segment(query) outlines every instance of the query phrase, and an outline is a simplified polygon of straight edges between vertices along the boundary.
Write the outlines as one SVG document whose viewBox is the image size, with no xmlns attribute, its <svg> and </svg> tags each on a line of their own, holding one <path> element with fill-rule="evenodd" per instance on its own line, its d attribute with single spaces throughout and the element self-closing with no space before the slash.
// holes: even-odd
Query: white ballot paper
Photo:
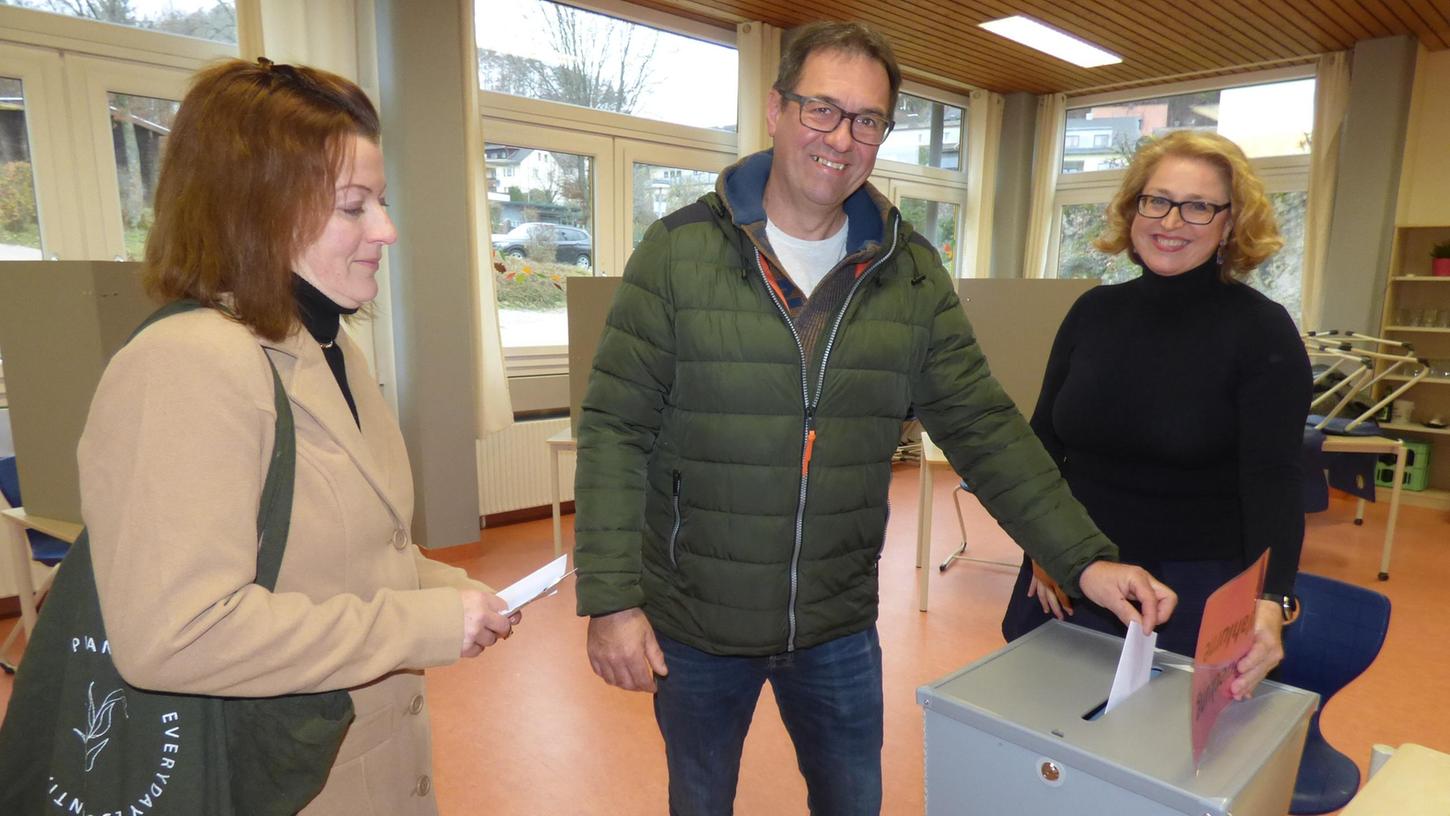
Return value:
<svg viewBox="0 0 1450 816">
<path fill-rule="evenodd" d="M 498 593 L 509 606 L 503 614 L 509 615 L 535 599 L 554 594 L 560 582 L 573 571 L 566 572 L 568 554 L 563 554 Z"/>
<path fill-rule="evenodd" d="M 1105 713 L 1110 711 L 1149 681 L 1151 672 L 1154 650 L 1156 645 L 1157 633 L 1144 635 L 1139 624 L 1135 621 L 1129 624 L 1116 674 L 1106 704 Z"/>
</svg>

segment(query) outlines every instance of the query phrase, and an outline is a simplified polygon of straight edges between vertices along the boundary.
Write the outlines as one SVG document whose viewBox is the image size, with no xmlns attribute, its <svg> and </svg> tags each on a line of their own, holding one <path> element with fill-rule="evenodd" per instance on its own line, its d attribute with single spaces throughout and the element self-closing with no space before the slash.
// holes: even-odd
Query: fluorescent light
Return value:
<svg viewBox="0 0 1450 816">
<path fill-rule="evenodd" d="M 979 24 L 984 29 L 1081 67 L 1088 68 L 1123 62 L 1121 57 L 1084 41 L 1027 17 L 1018 15 Z"/>
</svg>

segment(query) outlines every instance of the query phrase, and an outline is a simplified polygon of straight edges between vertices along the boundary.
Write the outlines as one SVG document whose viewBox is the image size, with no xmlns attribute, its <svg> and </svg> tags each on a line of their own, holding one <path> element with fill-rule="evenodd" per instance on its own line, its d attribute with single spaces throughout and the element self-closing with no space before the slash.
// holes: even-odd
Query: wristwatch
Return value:
<svg viewBox="0 0 1450 816">
<path fill-rule="evenodd" d="M 1291 622 L 1296 618 L 1299 611 L 1297 599 L 1290 595 L 1284 595 L 1266 592 L 1259 595 L 1260 599 L 1273 602 L 1280 607 L 1283 619 L 1286 623 Z"/>
</svg>

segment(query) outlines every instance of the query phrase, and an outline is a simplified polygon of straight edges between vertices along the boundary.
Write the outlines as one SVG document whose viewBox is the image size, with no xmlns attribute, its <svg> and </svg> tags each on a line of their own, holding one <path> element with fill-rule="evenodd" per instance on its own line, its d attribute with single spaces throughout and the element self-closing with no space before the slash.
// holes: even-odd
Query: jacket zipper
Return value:
<svg viewBox="0 0 1450 816">
<path fill-rule="evenodd" d="M 797 631 L 796 608 L 799 584 L 799 562 L 803 540 L 803 524 L 809 477 L 809 466 L 816 436 L 815 412 L 823 387 L 828 361 L 840 326 L 862 282 L 893 254 L 899 237 L 899 214 L 892 220 L 892 245 L 866 271 L 857 278 L 836 316 L 824 351 L 814 399 L 812 399 L 807 376 L 808 364 L 802 342 L 788 311 L 776 295 L 765 270 L 759 249 L 755 249 L 757 267 L 767 290 L 795 340 L 801 362 L 801 381 L 804 410 L 802 440 L 802 470 L 795 523 L 793 550 L 791 560 L 787 651 L 794 651 Z"/>
<path fill-rule="evenodd" d="M 682 474 L 675 469 L 672 473 L 672 503 L 674 518 L 669 540 L 669 553 L 672 567 L 677 568 L 677 552 L 676 548 L 678 536 L 682 522 L 682 518 L 680 510 L 680 502 L 682 479 Z"/>
<path fill-rule="evenodd" d="M 788 311 L 775 293 L 763 264 L 760 252 L 756 247 L 755 256 L 757 267 L 768 294 L 777 308 L 796 343 L 801 364 L 800 375 L 804 417 L 802 436 L 802 469 L 794 531 L 794 538 L 790 572 L 790 587 L 788 611 L 788 632 L 787 651 L 794 651 L 797 625 L 795 609 L 798 592 L 798 565 L 803 533 L 803 518 L 808 480 L 808 454 L 814 439 L 814 418 L 808 383 L 808 366 L 802 341 Z"/>
</svg>

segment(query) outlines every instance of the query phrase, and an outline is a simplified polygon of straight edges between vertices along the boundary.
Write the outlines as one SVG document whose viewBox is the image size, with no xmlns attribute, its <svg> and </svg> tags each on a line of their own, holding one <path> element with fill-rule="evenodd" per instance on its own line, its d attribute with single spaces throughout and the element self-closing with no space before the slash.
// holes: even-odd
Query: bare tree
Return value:
<svg viewBox="0 0 1450 816">
<path fill-rule="evenodd" d="M 236 42 L 236 18 L 234 5 L 218 0 L 209 7 L 191 12 L 168 10 L 153 18 L 139 17 L 131 0 L 0 0 L 0 5 L 12 5 L 105 22 L 144 28 L 224 42 Z"/>
<path fill-rule="evenodd" d="M 541 3 L 539 12 L 552 49 L 558 57 L 559 64 L 483 49 L 479 52 L 479 65 L 486 87 L 502 92 L 628 114 L 633 112 L 641 96 L 652 85 L 659 34 L 627 22 L 552 3 Z"/>
<path fill-rule="evenodd" d="M 135 25 L 138 21 L 132 8 L 131 0 L 3 0 L 5 5 L 14 5 L 78 17 L 128 25 Z"/>
</svg>

